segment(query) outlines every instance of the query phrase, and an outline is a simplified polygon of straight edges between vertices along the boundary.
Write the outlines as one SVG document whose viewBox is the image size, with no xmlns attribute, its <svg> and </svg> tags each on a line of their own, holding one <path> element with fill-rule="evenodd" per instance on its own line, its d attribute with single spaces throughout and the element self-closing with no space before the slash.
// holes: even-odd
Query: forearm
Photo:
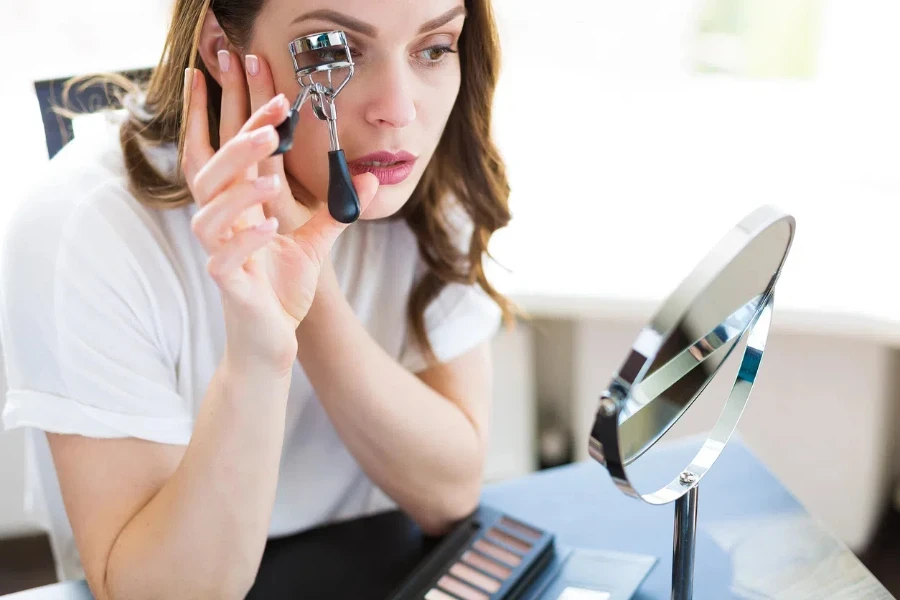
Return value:
<svg viewBox="0 0 900 600">
<path fill-rule="evenodd" d="M 310 316 L 298 329 L 298 356 L 321 402 L 345 444 L 372 480 L 427 530 L 439 533 L 451 522 L 466 515 L 477 504 L 483 473 L 485 439 L 475 419 L 400 365 L 371 338 L 342 295 L 317 294 Z"/>
<path fill-rule="evenodd" d="M 195 425 L 191 441 L 177 470 L 147 505 L 130 520 L 113 545 L 107 565 L 106 587 L 112 598 L 204 598 L 243 597 L 254 580 L 266 541 L 275 494 L 283 438 L 285 407 L 290 381 L 290 373 L 279 375 L 264 373 L 246 374 L 231 370 L 224 360 L 212 379 Z"/>
</svg>

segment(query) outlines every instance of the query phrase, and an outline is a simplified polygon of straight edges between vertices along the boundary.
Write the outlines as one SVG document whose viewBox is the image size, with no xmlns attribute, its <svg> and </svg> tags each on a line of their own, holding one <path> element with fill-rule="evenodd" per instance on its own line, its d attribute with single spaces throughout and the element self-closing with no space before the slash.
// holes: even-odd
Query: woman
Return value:
<svg viewBox="0 0 900 600">
<path fill-rule="evenodd" d="M 491 385 L 489 339 L 510 306 L 486 281 L 481 261 L 492 233 L 509 221 L 503 165 L 490 139 L 490 107 L 498 69 L 497 36 L 487 0 L 364 1 L 360 0 L 177 0 L 163 57 L 144 96 L 133 99 L 119 141 L 93 149 L 77 138 L 54 159 L 49 177 L 16 215 L 7 237 L 3 270 L 3 335 L 9 379 L 5 424 L 46 431 L 66 518 L 50 518 L 56 555 L 66 557 L 68 524 L 89 586 L 97 598 L 241 598 L 252 585 L 267 538 L 397 505 L 430 533 L 440 533 L 476 506 L 485 458 Z M 276 143 L 272 126 L 281 122 L 298 90 L 286 44 L 296 37 L 333 28 L 347 31 L 358 72 L 337 99 L 340 136 L 364 210 L 363 219 L 347 228 L 332 220 L 322 203 L 327 187 L 328 128 L 304 107 L 291 152 L 270 159 Z"/>
</svg>

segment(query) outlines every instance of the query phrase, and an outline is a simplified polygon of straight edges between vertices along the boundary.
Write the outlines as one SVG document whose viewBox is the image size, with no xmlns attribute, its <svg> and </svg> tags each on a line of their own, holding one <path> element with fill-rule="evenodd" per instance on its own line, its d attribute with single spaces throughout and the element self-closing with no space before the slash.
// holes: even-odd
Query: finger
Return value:
<svg viewBox="0 0 900 600">
<path fill-rule="evenodd" d="M 246 84 L 249 91 L 250 110 L 255 111 L 266 104 L 276 95 L 273 75 L 267 61 L 263 58 L 255 55 L 246 55 L 245 60 Z M 272 157 L 260 164 L 258 172 L 262 175 L 268 175 L 272 174 L 283 175 L 283 158 L 281 154 Z"/>
<path fill-rule="evenodd" d="M 277 148 L 278 136 L 273 125 L 267 124 L 253 131 L 242 132 L 219 150 L 203 167 L 194 179 L 192 191 L 197 201 L 203 206 L 227 187 L 239 180 L 243 179 L 247 169 L 263 160 Z"/>
<path fill-rule="evenodd" d="M 349 226 L 337 221 L 331 216 L 327 208 L 323 207 L 319 210 L 302 226 L 292 234 L 293 239 L 304 248 L 311 259 L 321 266 L 328 255 L 339 235 Z M 360 201 L 361 211 L 365 211 L 378 191 L 378 181 L 376 177 L 368 172 L 354 178 L 354 184 Z"/>
<path fill-rule="evenodd" d="M 290 111 L 290 104 L 287 100 L 284 94 L 278 94 L 253 112 L 247 120 L 241 127 L 238 133 L 242 133 L 252 131 L 262 126 L 269 124 L 276 126 L 281 124 L 288 115 Z"/>
<path fill-rule="evenodd" d="M 258 226 L 241 231 L 235 234 L 229 242 L 211 256 L 207 264 L 207 269 L 211 277 L 220 285 L 226 285 L 252 257 L 254 253 L 267 245 L 277 233 L 277 219 L 271 218 Z"/>
<path fill-rule="evenodd" d="M 245 210 L 255 205 L 270 202 L 275 199 L 280 191 L 280 180 L 273 177 L 262 177 L 252 181 L 242 182 L 228 188 L 194 214 L 191 220 L 192 229 L 208 253 L 213 253 L 228 239 L 233 229 L 243 229 L 245 225 L 240 218 Z"/>
<path fill-rule="evenodd" d="M 264 105 L 276 95 L 273 76 L 266 60 L 255 55 L 249 54 L 245 56 L 246 82 L 249 91 L 250 107 L 250 111 L 255 111 Z"/>
<path fill-rule="evenodd" d="M 220 147 L 236 136 L 250 116 L 249 102 L 247 96 L 247 86 L 240 60 L 238 56 L 228 50 L 222 49 L 217 54 L 221 79 L 222 93 L 220 127 L 219 131 Z"/>
<path fill-rule="evenodd" d="M 182 169 L 189 184 L 194 180 L 202 168 L 206 165 L 213 155 L 213 150 L 210 144 L 207 109 L 207 97 L 204 77 L 198 69 L 190 69 L 185 70 L 184 101 L 184 117 L 186 121 L 186 126 L 182 162 Z"/>
</svg>

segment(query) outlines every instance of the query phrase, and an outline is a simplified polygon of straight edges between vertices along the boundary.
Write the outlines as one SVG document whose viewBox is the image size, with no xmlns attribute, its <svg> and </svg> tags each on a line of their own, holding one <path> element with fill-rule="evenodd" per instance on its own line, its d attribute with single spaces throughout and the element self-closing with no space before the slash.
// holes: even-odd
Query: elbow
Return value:
<svg viewBox="0 0 900 600">
<path fill-rule="evenodd" d="M 158 598 L 187 597 L 201 599 L 217 600 L 230 599 L 239 600 L 244 598 L 248 595 L 254 581 L 238 581 L 231 577 L 232 581 L 220 581 L 216 582 L 210 581 L 202 582 L 196 581 L 192 582 L 180 581 L 176 586 L 164 585 L 154 589 L 150 587 L 144 588 L 139 594 L 135 594 L 133 590 L 125 591 L 120 590 L 116 591 L 104 590 L 105 593 L 96 595 L 97 600 L 134 600 L 138 598 Z"/>
<path fill-rule="evenodd" d="M 447 534 L 457 524 L 471 515 L 477 508 L 480 500 L 481 488 L 480 483 L 476 483 L 458 487 L 454 489 L 435 494 L 429 497 L 420 514 L 414 517 L 419 527 L 423 533 L 429 536 L 441 536 Z"/>
<path fill-rule="evenodd" d="M 98 600 L 126 600 L 168 598 L 190 598 L 216 600 L 240 600 L 247 596 L 255 582 L 256 572 L 245 569 L 231 568 L 233 569 L 220 569 L 220 576 L 213 576 L 209 573 L 187 577 L 172 574 L 168 577 L 161 577 L 143 581 L 136 590 L 132 580 L 127 584 L 116 585 L 107 580 L 106 585 L 99 587 L 103 592 L 95 595 Z"/>
<path fill-rule="evenodd" d="M 205 586 L 197 585 L 196 594 L 188 597 L 195 598 L 224 599 L 229 599 L 240 600 L 246 598 L 250 591 L 255 581 L 255 571 L 252 576 L 237 575 L 229 577 L 225 577 L 220 581 L 215 582 L 211 581 L 207 581 Z"/>
<path fill-rule="evenodd" d="M 254 568 L 247 564 L 242 564 L 238 567 L 234 566 L 240 562 L 232 562 L 211 570 L 202 577 L 194 577 L 189 581 L 185 582 L 187 589 L 179 589 L 176 595 L 169 593 L 158 596 L 168 598 L 179 597 L 223 600 L 241 600 L 247 596 L 255 582 L 258 568 L 258 562 Z"/>
</svg>

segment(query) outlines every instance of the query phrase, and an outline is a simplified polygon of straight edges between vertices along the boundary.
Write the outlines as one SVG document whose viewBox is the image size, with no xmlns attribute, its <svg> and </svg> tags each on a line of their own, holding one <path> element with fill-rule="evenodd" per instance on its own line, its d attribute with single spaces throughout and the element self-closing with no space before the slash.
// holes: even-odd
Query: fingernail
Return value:
<svg viewBox="0 0 900 600">
<path fill-rule="evenodd" d="M 245 59 L 247 72 L 252 76 L 256 76 L 259 72 L 259 63 L 257 57 L 254 55 L 246 55 Z"/>
<path fill-rule="evenodd" d="M 265 145 L 275 140 L 276 134 L 274 127 L 270 125 L 268 125 L 250 134 L 254 145 Z"/>
<path fill-rule="evenodd" d="M 230 66 L 230 54 L 227 50 L 219 50 L 217 54 L 219 66 L 222 73 L 228 73 Z"/>
<path fill-rule="evenodd" d="M 255 180 L 254 185 L 257 189 L 262 190 L 270 190 L 277 189 L 280 184 L 280 179 L 276 175 L 260 176 Z"/>
<path fill-rule="evenodd" d="M 287 107 L 287 101 L 285 95 L 281 93 L 271 100 L 269 107 L 269 111 L 274 114 L 279 114 L 284 111 Z"/>
<path fill-rule="evenodd" d="M 265 221 L 257 226 L 256 225 L 256 230 L 261 233 L 269 233 L 277 231 L 278 225 L 278 219 L 275 217 L 270 217 Z"/>
</svg>

